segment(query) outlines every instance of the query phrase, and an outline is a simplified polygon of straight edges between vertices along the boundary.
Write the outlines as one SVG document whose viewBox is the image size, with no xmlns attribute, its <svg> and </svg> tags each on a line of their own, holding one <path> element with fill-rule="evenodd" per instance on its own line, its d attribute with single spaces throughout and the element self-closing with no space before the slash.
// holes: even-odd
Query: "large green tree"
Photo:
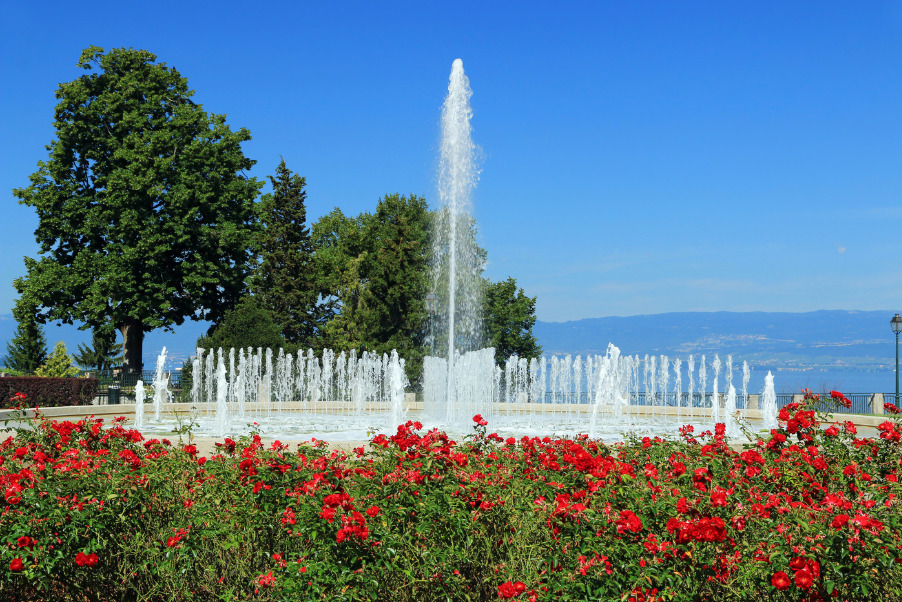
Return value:
<svg viewBox="0 0 902 602">
<path fill-rule="evenodd" d="M 515 278 L 510 277 L 506 280 L 488 284 L 485 289 L 485 311 L 483 325 L 488 346 L 494 347 L 496 362 L 501 363 L 511 356 L 516 355 L 522 358 L 538 358 L 541 354 L 541 347 L 532 331 L 536 318 L 535 311 L 536 297 L 527 297 L 522 288 L 518 288 Z"/>
<path fill-rule="evenodd" d="M 365 232 L 373 216 L 365 212 L 355 217 L 346 216 L 340 209 L 336 208 L 331 212 L 323 216 L 313 224 L 312 231 L 318 287 L 323 301 L 321 305 L 325 320 L 320 347 L 338 350 L 367 349 L 368 341 L 366 333 L 367 307 L 364 292 L 366 280 L 362 272 L 362 265 L 369 252 L 369 246 Z"/>
<path fill-rule="evenodd" d="M 406 358 L 408 374 L 416 379 L 420 376 L 425 343 L 424 330 L 427 317 L 425 299 L 428 290 L 430 250 L 428 243 L 430 218 L 425 199 L 413 195 L 406 197 L 395 194 L 381 198 L 365 233 L 366 240 L 373 246 L 362 263 L 362 270 L 368 282 L 364 292 L 364 301 L 367 307 L 367 323 L 366 332 L 372 348 L 381 353 L 396 349 L 401 357 Z"/>
<path fill-rule="evenodd" d="M 13 315 L 18 324 L 14 337 L 7 345 L 7 353 L 4 366 L 9 369 L 25 373 L 31 373 L 44 363 L 48 355 L 46 338 L 42 327 L 35 318 L 35 309 L 20 302 L 16 303 L 13 311 Z"/>
<path fill-rule="evenodd" d="M 311 346 L 320 326 L 320 313 L 317 306 L 318 290 L 310 230 L 306 223 L 306 205 L 305 178 L 290 172 L 283 159 L 277 168 L 275 177 L 269 176 L 273 189 L 272 193 L 264 195 L 257 207 L 260 225 L 256 249 L 258 256 L 251 282 L 251 288 L 257 300 L 267 308 L 279 326 L 286 341 L 301 346 Z"/>
<path fill-rule="evenodd" d="M 381 198 L 374 213 L 363 213 L 355 218 L 347 217 L 338 209 L 320 219 L 312 228 L 322 296 L 326 299 L 333 316 L 324 327 L 324 345 L 337 350 L 360 349 L 385 352 L 395 349 L 407 360 L 408 374 L 412 381 L 417 379 L 421 371 L 426 313 L 425 300 L 429 278 L 429 247 L 428 240 L 430 216 L 424 199 L 413 195 L 407 197 L 395 194 Z"/>
<path fill-rule="evenodd" d="M 254 201 L 261 185 L 244 173 L 255 163 L 244 156 L 240 145 L 251 138 L 247 130 L 230 131 L 223 115 L 209 114 L 193 101 L 186 79 L 145 50 L 88 48 L 82 53 L 78 66 L 90 72 L 58 86 L 54 125 L 57 134 L 48 147 L 49 157 L 30 178 L 30 187 L 13 190 L 21 203 L 34 207 L 40 220 L 36 233 L 41 259 L 26 258 L 27 275 L 14 283 L 26 302 L 40 309 L 37 318 L 84 322 L 89 328 L 115 327 L 122 332 L 126 373 L 141 372 L 143 333 L 183 323 L 187 319 L 218 321 L 225 310 L 233 306 L 244 290 L 255 223 Z"/>
</svg>

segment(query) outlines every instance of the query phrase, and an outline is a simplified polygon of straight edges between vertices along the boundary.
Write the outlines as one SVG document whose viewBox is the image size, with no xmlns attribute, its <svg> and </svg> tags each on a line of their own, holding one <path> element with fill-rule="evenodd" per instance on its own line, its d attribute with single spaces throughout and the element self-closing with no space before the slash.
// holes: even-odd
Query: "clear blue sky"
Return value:
<svg viewBox="0 0 902 602">
<path fill-rule="evenodd" d="M 373 209 L 379 196 L 395 192 L 419 194 L 434 202 L 439 113 L 453 59 L 461 57 L 473 89 L 473 137 L 484 153 L 483 170 L 474 201 L 491 279 L 513 276 L 529 295 L 538 295 L 538 318 L 547 321 L 692 310 L 805 311 L 819 309 L 902 309 L 902 36 L 902 5 L 897 2 L 260 2 L 17 2 L 0 0 L 0 196 L 4 204 L 0 250 L 0 313 L 10 313 L 15 296 L 10 281 L 23 273 L 22 256 L 36 254 L 34 211 L 17 203 L 10 190 L 25 185 L 51 138 L 55 88 L 83 73 L 74 66 L 86 46 L 147 48 L 183 74 L 208 112 L 225 113 L 232 128 L 247 127 L 253 135 L 244 152 L 258 162 L 252 174 L 263 179 L 284 155 L 289 167 L 308 178 L 308 214 L 312 221 L 336 205 L 351 214 Z"/>
</svg>

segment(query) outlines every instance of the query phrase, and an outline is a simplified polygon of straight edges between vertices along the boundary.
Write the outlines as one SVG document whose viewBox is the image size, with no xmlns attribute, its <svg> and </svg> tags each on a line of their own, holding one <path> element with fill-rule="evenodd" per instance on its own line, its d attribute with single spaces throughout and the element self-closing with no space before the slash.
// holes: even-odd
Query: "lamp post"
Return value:
<svg viewBox="0 0 902 602">
<path fill-rule="evenodd" d="M 426 295 L 426 309 L 429 314 L 430 332 L 430 340 L 431 348 L 430 355 L 434 357 L 435 354 L 434 349 L 434 322 L 437 311 L 437 304 L 438 298 L 433 292 Z"/>
<path fill-rule="evenodd" d="M 902 318 L 897 312 L 891 320 L 891 326 L 896 338 L 896 386 L 894 404 L 899 405 L 899 335 L 902 330 Z"/>
</svg>

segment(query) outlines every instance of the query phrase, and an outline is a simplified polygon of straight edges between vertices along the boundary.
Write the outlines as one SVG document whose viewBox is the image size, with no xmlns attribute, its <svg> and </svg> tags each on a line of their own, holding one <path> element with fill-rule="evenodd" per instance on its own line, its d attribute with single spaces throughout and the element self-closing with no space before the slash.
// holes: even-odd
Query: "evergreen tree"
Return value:
<svg viewBox="0 0 902 602">
<path fill-rule="evenodd" d="M 541 354 L 541 348 L 532 332 L 536 319 L 535 311 L 536 297 L 527 297 L 522 289 L 518 289 L 515 278 L 510 277 L 506 280 L 488 284 L 485 290 L 485 312 L 484 321 L 485 335 L 489 346 L 494 347 L 496 362 L 501 363 L 511 356 L 516 355 L 522 358 L 538 358 Z"/>
<path fill-rule="evenodd" d="M 12 312 L 18 324 L 14 337 L 7 345 L 7 354 L 4 367 L 24 373 L 33 373 L 47 358 L 47 345 L 43 329 L 36 319 L 34 310 L 21 303 L 17 303 Z"/>
<path fill-rule="evenodd" d="M 30 177 L 30 187 L 13 190 L 21 203 L 36 208 L 39 224 L 36 233 L 41 259 L 25 258 L 27 276 L 14 282 L 26 302 L 38 309 L 38 320 L 80 321 L 95 329 L 112 326 L 123 333 L 123 372 L 141 374 L 143 334 L 157 328 L 171 328 L 187 319 L 217 321 L 243 294 L 248 273 L 249 250 L 256 225 L 253 202 L 261 185 L 244 175 L 255 163 L 244 156 L 240 145 L 251 138 L 246 128 L 232 133 L 223 115 L 208 114 L 194 101 L 186 79 L 145 50 L 88 48 L 82 53 L 78 66 L 91 72 L 58 87 L 55 120 L 56 138 L 48 145 L 49 156 Z"/>
<path fill-rule="evenodd" d="M 425 299 L 428 290 L 430 249 L 428 243 L 429 214 L 425 199 L 416 196 L 404 197 L 394 193 L 381 199 L 365 234 L 372 247 L 362 263 L 362 271 L 366 278 L 364 297 L 366 308 L 365 332 L 371 349 L 384 354 L 395 348 L 401 357 L 405 358 L 408 376 L 412 382 L 418 380 L 422 371 L 425 339 L 426 312 Z"/>
<path fill-rule="evenodd" d="M 35 371 L 36 376 L 45 377 L 72 377 L 77 375 L 79 371 L 73 364 L 73 359 L 67 352 L 66 346 L 64 342 L 60 341 L 56 343 L 53 351 L 44 364 L 39 367 Z"/>
<path fill-rule="evenodd" d="M 84 368 L 95 368 L 102 372 L 108 371 L 121 362 L 121 344 L 116 343 L 116 331 L 111 329 L 95 329 L 92 333 L 92 342 L 91 346 L 79 344 L 78 351 L 74 356 L 75 362 Z"/>
<path fill-rule="evenodd" d="M 269 176 L 274 192 L 263 196 L 257 208 L 261 226 L 257 240 L 258 263 L 251 279 L 251 289 L 259 303 L 268 309 L 279 326 L 286 341 L 303 346 L 311 345 L 320 327 L 320 313 L 317 308 L 318 292 L 311 233 L 306 224 L 305 189 L 305 178 L 290 172 L 283 158 L 276 170 L 276 176 Z"/>
</svg>

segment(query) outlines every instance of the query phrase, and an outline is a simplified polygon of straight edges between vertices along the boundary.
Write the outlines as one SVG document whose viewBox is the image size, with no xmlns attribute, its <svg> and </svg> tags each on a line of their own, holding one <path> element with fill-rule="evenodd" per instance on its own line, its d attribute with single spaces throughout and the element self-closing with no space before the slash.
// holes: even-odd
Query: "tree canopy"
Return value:
<svg viewBox="0 0 902 602">
<path fill-rule="evenodd" d="M 113 326 L 123 334 L 125 372 L 140 372 L 143 334 L 157 328 L 170 328 L 189 319 L 218 321 L 243 293 L 255 226 L 253 203 L 261 184 L 243 173 L 255 163 L 244 156 L 240 145 L 251 138 L 247 130 L 230 131 L 223 115 L 208 114 L 193 99 L 186 79 L 145 50 L 87 48 L 77 66 L 91 72 L 58 87 L 54 126 L 57 134 L 48 146 L 49 158 L 40 162 L 27 187 L 14 190 L 21 203 L 34 207 L 40 220 L 36 233 L 41 259 L 25 258 L 27 275 L 14 283 L 26 304 L 36 307 L 38 320 L 79 321 L 93 329 Z"/>
<path fill-rule="evenodd" d="M 514 278 L 510 277 L 503 281 L 488 284 L 485 290 L 485 310 L 484 327 L 488 346 L 494 347 L 496 362 L 501 363 L 511 356 L 516 355 L 522 358 L 535 358 L 541 356 L 541 349 L 532 331 L 536 318 L 535 311 L 536 297 L 527 297 L 522 288 L 518 288 Z"/>
<path fill-rule="evenodd" d="M 379 199 L 375 213 L 363 213 L 355 218 L 347 217 L 338 208 L 323 217 L 313 225 L 313 237 L 322 293 L 331 312 L 331 319 L 324 325 L 324 346 L 338 350 L 365 349 L 382 353 L 395 349 L 405 358 L 409 377 L 413 382 L 419 377 L 422 362 L 426 313 L 425 300 L 429 276 L 429 237 L 430 217 L 425 200 L 421 197 L 392 194 Z"/>
</svg>

